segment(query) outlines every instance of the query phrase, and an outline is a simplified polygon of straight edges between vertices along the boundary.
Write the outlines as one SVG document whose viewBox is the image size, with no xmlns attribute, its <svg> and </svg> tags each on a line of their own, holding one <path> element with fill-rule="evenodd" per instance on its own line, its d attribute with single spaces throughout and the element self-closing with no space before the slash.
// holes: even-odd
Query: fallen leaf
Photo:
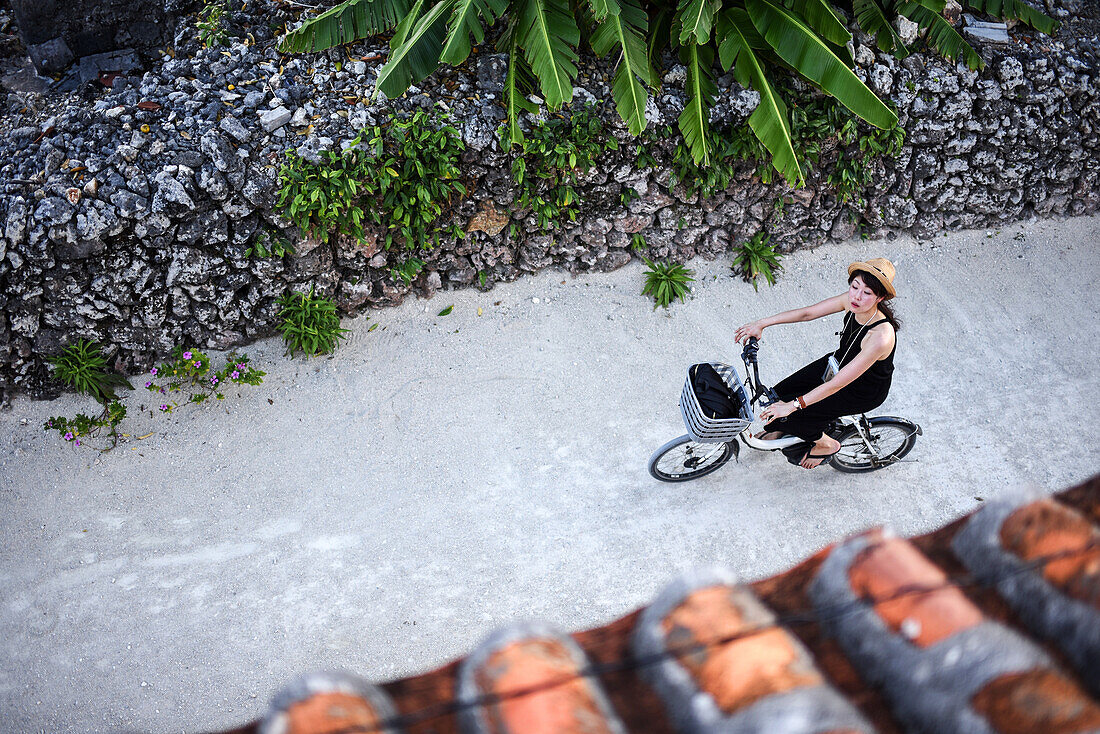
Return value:
<svg viewBox="0 0 1100 734">
<path fill-rule="evenodd" d="M 145 435 L 137 437 L 136 436 L 137 440 L 142 440 L 154 435 L 154 431 Z"/>
<path fill-rule="evenodd" d="M 438 316 L 445 316 L 451 313 L 453 309 L 453 305 L 449 305 L 449 306 L 445 308 L 439 312 Z"/>
<path fill-rule="evenodd" d="M 481 307 L 480 306 L 477 310 L 477 315 L 480 317 L 482 315 L 483 311 Z"/>
<path fill-rule="evenodd" d="M 368 332 L 369 333 L 373 331 L 379 327 L 379 323 L 374 323 L 369 327 Z"/>
</svg>

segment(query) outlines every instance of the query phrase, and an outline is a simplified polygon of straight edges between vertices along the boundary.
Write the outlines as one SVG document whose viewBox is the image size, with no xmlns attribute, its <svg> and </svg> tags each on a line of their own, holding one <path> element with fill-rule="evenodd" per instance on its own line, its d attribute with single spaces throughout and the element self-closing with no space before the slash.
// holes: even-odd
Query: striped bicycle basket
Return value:
<svg viewBox="0 0 1100 734">
<path fill-rule="evenodd" d="M 734 367 L 721 363 L 710 363 L 734 393 L 739 397 L 741 405 L 741 416 L 737 418 L 720 419 L 710 418 L 704 415 L 692 386 L 690 371 L 686 379 L 680 400 L 680 407 L 683 420 L 689 434 L 694 441 L 704 443 L 716 443 L 725 442 L 733 439 L 750 425 L 754 418 L 749 402 L 747 392 Z"/>
</svg>

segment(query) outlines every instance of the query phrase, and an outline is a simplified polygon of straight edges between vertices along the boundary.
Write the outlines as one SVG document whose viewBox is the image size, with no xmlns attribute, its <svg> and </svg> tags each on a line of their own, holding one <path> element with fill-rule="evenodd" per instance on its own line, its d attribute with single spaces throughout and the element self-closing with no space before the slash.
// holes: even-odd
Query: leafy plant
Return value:
<svg viewBox="0 0 1100 734">
<path fill-rule="evenodd" d="M 670 165 L 671 171 L 668 182 L 670 188 L 682 184 L 690 195 L 697 193 L 706 199 L 728 187 L 736 172 L 736 167 L 739 162 L 745 161 L 758 163 L 757 172 L 764 184 L 772 181 L 772 169 L 765 164 L 768 153 L 747 125 L 729 130 L 725 134 L 712 133 L 711 145 L 715 152 L 710 164 L 705 166 L 697 163 L 686 143 L 679 143 L 675 148 Z"/>
<path fill-rule="evenodd" d="M 246 384 L 255 386 L 261 384 L 266 373 L 253 368 L 247 355 L 231 353 L 227 356 L 223 368 L 214 371 L 212 362 L 206 353 L 177 346 L 173 351 L 171 359 L 150 370 L 150 378 L 144 385 L 147 390 L 166 397 L 159 407 L 159 411 L 169 413 L 181 404 L 167 396 L 175 393 L 187 392 L 184 404 L 204 402 L 212 397 L 220 401 L 225 397 L 222 391 L 227 384 Z"/>
<path fill-rule="evenodd" d="M 514 158 L 512 166 L 513 177 L 519 189 L 516 205 L 521 209 L 530 208 L 535 215 L 539 226 L 543 230 L 555 227 L 564 218 L 575 222 L 580 203 L 574 185 L 579 174 L 589 170 L 604 152 L 618 149 L 617 140 L 607 134 L 599 117 L 588 108 L 579 108 L 568 117 L 553 118 L 534 127 L 522 143 L 521 154 Z"/>
<path fill-rule="evenodd" d="M 263 258 L 273 257 L 278 258 L 294 254 L 295 250 L 289 240 L 275 232 L 267 230 L 261 230 L 250 247 L 245 250 L 245 257 L 255 256 Z"/>
<path fill-rule="evenodd" d="M 308 294 L 299 292 L 284 294 L 278 301 L 280 308 L 278 329 L 282 334 L 287 346 L 287 354 L 292 356 L 296 351 L 302 351 L 307 357 L 331 353 L 348 330 L 340 327 L 335 303 L 323 296 L 315 296 L 313 286 Z"/>
<path fill-rule="evenodd" d="M 303 235 L 312 234 L 327 243 L 332 233 L 346 234 L 361 240 L 363 236 L 363 224 L 366 214 L 360 200 L 365 192 L 364 182 L 370 175 L 367 157 L 355 148 L 341 153 L 323 151 L 320 155 L 320 162 L 316 163 L 301 157 L 291 149 L 286 152 L 287 161 L 280 167 L 277 205 L 291 222 L 298 226 Z"/>
<path fill-rule="evenodd" d="M 50 418 L 43 425 L 44 430 L 57 432 L 63 440 L 79 446 L 88 438 L 97 438 L 106 429 L 108 442 L 101 451 L 113 450 L 119 439 L 118 426 L 127 414 L 126 406 L 114 396 L 112 388 L 124 386 L 132 389 L 130 383 L 118 375 L 109 375 L 108 385 L 104 387 L 102 358 L 94 344 L 81 341 L 67 349 L 55 362 L 60 363 L 58 375 L 70 385 L 96 397 L 103 405 L 103 412 L 96 417 L 81 413 L 71 418 L 60 416 Z M 176 346 L 171 360 L 151 369 L 145 385 L 146 389 L 164 396 L 181 391 L 188 391 L 188 403 L 200 403 L 212 396 L 223 400 L 222 388 L 228 383 L 259 385 L 265 373 L 252 367 L 246 355 L 229 354 L 224 368 L 213 372 L 211 362 L 205 353 Z M 161 412 L 169 412 L 180 403 L 168 398 L 160 406 Z"/>
<path fill-rule="evenodd" d="M 106 404 L 102 413 L 94 417 L 80 412 L 73 418 L 58 416 L 48 419 L 43 426 L 44 431 L 56 431 L 64 441 L 80 446 L 88 438 L 98 438 L 104 428 L 108 431 L 109 444 L 102 450 L 107 451 L 117 445 L 118 437 L 117 427 L 126 416 L 126 407 L 119 401 L 115 400 Z"/>
<path fill-rule="evenodd" d="M 640 231 L 632 235 L 631 242 L 631 248 L 634 252 L 638 253 L 642 251 L 647 247 L 647 243 L 645 237 Z"/>
<path fill-rule="evenodd" d="M 399 280 L 405 283 L 407 287 L 411 283 L 421 271 L 425 265 L 424 261 L 417 258 L 411 258 L 397 266 L 390 269 L 391 277 L 395 282 Z"/>
<path fill-rule="evenodd" d="M 694 272 L 678 263 L 666 261 L 655 262 L 643 257 L 643 261 L 647 264 L 646 277 L 642 295 L 651 295 L 655 300 L 654 310 L 659 306 L 666 308 L 677 297 L 683 303 L 685 295 L 691 290 L 687 284 L 694 281 Z"/>
<path fill-rule="evenodd" d="M 668 48 L 686 68 L 687 103 L 677 123 L 695 163 L 709 168 L 716 153 L 708 117 L 716 89 L 712 76 L 715 59 L 743 85 L 759 92 L 762 99 L 747 124 L 768 152 L 773 166 L 794 186 L 805 180 L 795 154 L 787 106 L 776 92 L 776 81 L 789 75 L 810 81 L 870 124 L 888 130 L 898 119 L 856 76 L 847 46 L 852 37 L 833 4 L 824 0 L 602 0 L 575 3 L 564 0 L 349 0 L 317 16 L 286 36 L 279 48 L 285 52 L 314 51 L 392 30 L 389 59 L 378 75 L 377 89 L 392 99 L 433 72 L 442 63 L 459 66 L 485 38 L 485 27 L 503 21 L 496 48 L 510 56 L 503 96 L 508 144 L 522 144 L 525 135 L 519 115 L 535 110 L 527 95 L 537 90 L 552 111 L 571 101 L 581 39 L 598 55 L 611 58 L 614 69 L 612 93 L 618 112 L 634 136 L 646 129 L 645 106 L 661 81 L 653 65 Z M 844 8 L 853 12 L 862 30 L 878 37 L 880 47 L 903 57 L 907 52 L 890 25 L 899 14 L 927 30 L 928 44 L 950 59 L 962 59 L 974 69 L 985 64 L 943 16 L 944 0 L 851 0 Z M 999 18 L 1017 18 L 1048 34 L 1058 28 L 1054 21 L 1019 0 L 962 0 L 967 8 Z"/>
<path fill-rule="evenodd" d="M 758 232 L 748 241 L 740 244 L 734 256 L 732 268 L 748 282 L 752 283 L 754 290 L 758 290 L 757 277 L 762 274 L 770 285 L 775 285 L 775 274 L 782 269 L 779 260 L 781 255 L 776 252 L 770 242 L 770 237 L 765 236 L 763 232 Z"/>
<path fill-rule="evenodd" d="M 363 240 L 365 221 L 384 226 L 386 250 L 397 243 L 410 251 L 436 244 L 443 229 L 438 222 L 454 199 L 466 194 L 457 164 L 464 147 L 458 131 L 420 109 L 407 116 L 391 114 L 385 126 L 376 125 L 363 129 L 342 153 L 327 151 L 321 153 L 321 163 L 313 163 L 288 150 L 287 161 L 280 170 L 278 205 L 303 234 L 312 232 L 326 243 L 332 231 Z M 447 231 L 454 237 L 464 236 L 460 228 L 452 227 Z"/>
<path fill-rule="evenodd" d="M 54 366 L 54 377 L 81 393 L 86 394 L 105 406 L 110 402 L 116 400 L 115 389 L 122 388 L 133 389 L 132 385 L 123 376 L 105 371 L 106 360 L 96 343 L 79 339 L 76 343 L 68 346 L 58 355 L 46 360 Z"/>
<path fill-rule="evenodd" d="M 224 16 L 226 12 L 226 0 L 205 0 L 205 4 L 199 12 L 196 26 L 199 32 L 199 40 L 205 47 L 218 46 L 225 46 L 228 42 L 228 34 L 224 26 Z"/>
</svg>

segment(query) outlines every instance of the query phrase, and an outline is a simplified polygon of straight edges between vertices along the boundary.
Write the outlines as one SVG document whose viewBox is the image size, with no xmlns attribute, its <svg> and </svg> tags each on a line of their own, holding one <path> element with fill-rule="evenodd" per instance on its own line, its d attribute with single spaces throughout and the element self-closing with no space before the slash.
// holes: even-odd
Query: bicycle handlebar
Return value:
<svg viewBox="0 0 1100 734">
<path fill-rule="evenodd" d="M 768 404 L 778 402 L 778 396 L 772 388 L 763 385 L 760 379 L 757 357 L 759 350 L 759 340 L 755 337 L 749 337 L 746 341 L 742 353 L 742 357 L 747 369 L 751 368 L 753 380 L 753 393 L 752 402 L 756 402 L 761 397 L 767 397 Z"/>
</svg>

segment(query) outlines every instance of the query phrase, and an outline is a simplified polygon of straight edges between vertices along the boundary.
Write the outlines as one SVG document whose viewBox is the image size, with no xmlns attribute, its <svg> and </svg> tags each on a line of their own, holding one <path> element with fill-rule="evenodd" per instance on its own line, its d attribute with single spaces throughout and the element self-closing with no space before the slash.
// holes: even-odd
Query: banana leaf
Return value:
<svg viewBox="0 0 1100 734">
<path fill-rule="evenodd" d="M 677 18 L 679 30 L 677 38 L 680 45 L 686 45 L 690 43 L 705 44 L 709 42 L 712 31 L 714 16 L 721 5 L 721 0 L 680 0 L 677 12 Z"/>
<path fill-rule="evenodd" d="M 746 8 L 753 23 L 778 56 L 798 72 L 812 81 L 847 107 L 855 114 L 871 124 L 884 129 L 893 128 L 897 123 L 897 115 L 872 93 L 842 61 L 835 51 L 799 18 L 766 0 L 746 0 Z"/>
<path fill-rule="evenodd" d="M 678 119 L 679 127 L 697 165 L 708 166 L 712 162 L 713 146 L 709 123 L 709 111 L 712 106 L 717 89 L 711 75 L 711 69 L 714 58 L 714 51 L 711 45 L 701 46 L 690 42 L 680 48 L 680 57 L 688 71 L 686 91 L 688 98 L 688 102 Z"/>
<path fill-rule="evenodd" d="M 927 43 L 950 60 L 956 60 L 961 56 L 971 70 L 985 68 L 985 62 L 951 25 L 941 16 L 919 3 L 906 0 L 898 5 L 898 12 L 916 22 L 920 27 L 928 29 Z"/>
<path fill-rule="evenodd" d="M 392 50 L 389 59 L 379 74 L 376 89 L 391 99 L 401 95 L 413 82 L 422 80 L 437 68 L 446 29 L 447 15 L 454 5 L 454 0 L 440 0 L 426 13 L 420 15 L 424 0 L 418 0 L 407 16 L 398 26 L 390 44 Z"/>
<path fill-rule="evenodd" d="M 524 142 L 524 135 L 519 122 L 519 116 L 522 111 L 535 112 L 537 107 L 527 99 L 525 88 L 529 87 L 530 74 L 519 48 L 514 21 L 502 38 L 509 56 L 508 69 L 506 76 L 503 96 L 505 105 L 506 117 L 503 148 Z"/>
<path fill-rule="evenodd" d="M 786 6 L 802 16 L 815 31 L 823 38 L 839 46 L 845 46 L 851 39 L 851 34 L 845 26 L 844 21 L 840 19 L 827 0 L 793 0 Z"/>
<path fill-rule="evenodd" d="M 1001 19 L 1017 19 L 1038 30 L 1049 35 L 1055 33 L 1059 27 L 1059 23 L 1021 0 L 966 0 L 966 4 L 979 11 Z"/>
<path fill-rule="evenodd" d="M 538 80 L 548 107 L 556 109 L 573 98 L 572 81 L 577 73 L 577 54 L 575 49 L 579 41 L 579 30 L 565 0 L 522 0 L 519 9 L 518 41 L 535 76 Z"/>
<path fill-rule="evenodd" d="M 491 26 L 508 8 L 508 0 L 457 0 L 449 25 L 448 35 L 440 57 L 440 61 L 454 65 L 460 64 L 469 56 L 471 49 L 470 36 L 472 35 L 475 43 L 481 44 L 484 39 L 483 19 Z"/>
<path fill-rule="evenodd" d="M 804 177 L 794 147 L 786 106 L 768 80 L 764 68 L 753 49 L 760 48 L 762 41 L 746 12 L 738 7 L 725 12 L 719 22 L 720 58 L 724 68 L 732 68 L 735 77 L 742 86 L 754 88 L 760 95 L 760 102 L 749 118 L 748 123 L 756 136 L 772 155 L 772 166 L 793 186 L 804 184 Z"/>
<path fill-rule="evenodd" d="M 627 124 L 631 135 L 639 135 L 646 127 L 645 112 L 648 95 L 642 83 L 653 87 L 656 76 L 649 64 L 644 41 L 648 22 L 647 16 L 635 0 L 622 0 L 621 9 L 615 0 L 606 0 L 616 5 L 617 13 L 608 15 L 598 27 L 591 40 L 591 46 L 597 55 L 603 56 L 615 48 L 621 49 L 612 87 L 612 92 L 619 114 Z"/>
<path fill-rule="evenodd" d="M 372 36 L 387 31 L 395 26 L 409 11 L 409 0 L 348 0 L 305 22 L 297 29 L 287 34 L 278 45 L 281 53 L 297 53 L 319 51 Z"/>
<path fill-rule="evenodd" d="M 867 33 L 877 37 L 877 45 L 882 51 L 893 52 L 897 58 L 905 58 L 910 52 L 896 32 L 882 7 L 877 0 L 853 0 L 853 9 L 860 28 Z"/>
</svg>

